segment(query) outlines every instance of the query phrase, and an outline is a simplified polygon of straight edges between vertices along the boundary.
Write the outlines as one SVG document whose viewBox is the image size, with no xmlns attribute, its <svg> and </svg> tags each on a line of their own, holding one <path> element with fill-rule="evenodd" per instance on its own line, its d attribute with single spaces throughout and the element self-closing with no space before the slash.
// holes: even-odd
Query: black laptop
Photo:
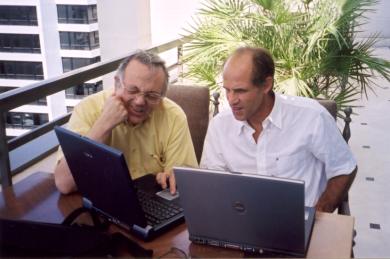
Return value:
<svg viewBox="0 0 390 259">
<path fill-rule="evenodd" d="M 147 240 L 163 232 L 170 227 L 184 220 L 183 209 L 179 206 L 178 195 L 172 196 L 168 190 L 161 190 L 160 186 L 156 183 L 155 176 L 151 174 L 134 180 L 132 180 L 122 152 L 113 148 L 70 131 L 62 127 L 55 127 L 55 131 L 67 162 L 74 179 L 77 187 L 83 198 L 84 205 L 93 208 L 110 221 L 127 229 L 135 233 L 142 238 Z"/>
<path fill-rule="evenodd" d="M 284 256 L 305 257 L 308 248 L 314 220 L 315 209 L 304 207 L 304 182 L 300 181 L 273 177 L 199 169 L 175 167 L 174 171 L 180 195 L 180 199 L 189 233 L 190 240 L 197 243 L 229 248 L 240 249 L 247 252 L 280 257 Z"/>
</svg>

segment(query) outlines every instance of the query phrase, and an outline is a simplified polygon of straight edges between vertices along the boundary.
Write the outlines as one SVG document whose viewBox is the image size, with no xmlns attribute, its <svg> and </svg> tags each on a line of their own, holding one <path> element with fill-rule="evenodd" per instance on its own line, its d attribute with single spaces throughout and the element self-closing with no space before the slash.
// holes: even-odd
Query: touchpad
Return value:
<svg viewBox="0 0 390 259">
<path fill-rule="evenodd" d="M 179 197 L 179 194 L 177 190 L 173 196 L 170 192 L 169 188 L 165 189 L 156 193 L 156 195 L 158 195 L 160 197 L 169 201 L 173 200 Z"/>
</svg>

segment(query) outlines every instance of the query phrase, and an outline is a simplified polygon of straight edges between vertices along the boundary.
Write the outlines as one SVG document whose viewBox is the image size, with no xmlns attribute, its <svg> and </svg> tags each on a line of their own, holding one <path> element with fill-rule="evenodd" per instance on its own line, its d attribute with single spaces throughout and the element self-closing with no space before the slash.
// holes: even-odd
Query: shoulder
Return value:
<svg viewBox="0 0 390 259">
<path fill-rule="evenodd" d="M 104 104 L 107 98 L 112 94 L 113 90 L 111 87 L 110 89 L 106 89 L 94 94 L 88 96 L 83 99 L 75 108 L 92 109 L 94 110 L 97 109 L 100 111 L 101 108 Z"/>
<path fill-rule="evenodd" d="M 233 114 L 230 108 L 227 108 L 223 110 L 211 119 L 210 123 L 210 127 L 212 128 L 217 127 L 215 128 L 222 129 L 229 128 L 237 124 L 238 124 L 242 123 L 240 122 L 235 119 Z"/>
<path fill-rule="evenodd" d="M 160 107 L 160 109 L 158 109 L 158 113 L 167 117 L 171 117 L 173 118 L 175 117 L 184 118 L 186 117 L 185 113 L 181 107 L 173 101 L 168 98 L 164 98 Z"/>
<path fill-rule="evenodd" d="M 304 97 L 298 96 L 293 96 L 276 94 L 277 102 L 281 107 L 284 113 L 288 114 L 289 116 L 293 114 L 297 116 L 311 116 L 315 117 L 324 114 L 328 114 L 327 110 L 316 100 L 311 98 Z"/>
<path fill-rule="evenodd" d="M 311 109 L 317 110 L 320 108 L 320 104 L 314 99 L 306 97 L 298 96 L 292 96 L 288 95 L 276 94 L 276 95 L 278 99 L 283 104 L 287 106 L 298 107 L 296 108 Z"/>
<path fill-rule="evenodd" d="M 172 127 L 176 126 L 187 121 L 187 118 L 185 113 L 181 107 L 177 104 L 171 100 L 167 98 L 164 98 L 159 106 L 155 108 L 155 109 L 152 114 L 152 118 L 154 122 L 155 123 L 159 125 L 163 124 Z"/>
</svg>

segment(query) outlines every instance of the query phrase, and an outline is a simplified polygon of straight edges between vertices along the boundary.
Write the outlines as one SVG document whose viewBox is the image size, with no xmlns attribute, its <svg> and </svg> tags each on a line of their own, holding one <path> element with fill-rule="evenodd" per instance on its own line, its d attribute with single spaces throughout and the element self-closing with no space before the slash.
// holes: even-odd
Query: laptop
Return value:
<svg viewBox="0 0 390 259">
<path fill-rule="evenodd" d="M 179 167 L 175 167 L 174 171 L 186 222 L 189 234 L 189 239 L 195 243 L 242 250 L 246 252 L 280 257 L 284 256 L 304 257 L 307 251 L 313 226 L 315 210 L 314 208 L 304 208 L 304 181 L 256 175 Z"/>
<path fill-rule="evenodd" d="M 97 142 L 61 127 L 56 126 L 55 131 L 78 190 L 83 197 L 83 202 L 84 206 L 94 209 L 113 223 L 133 232 L 144 240 L 148 240 L 162 233 L 167 229 L 183 221 L 184 220 L 183 209 L 180 207 L 178 195 L 172 196 L 168 190 L 162 190 L 160 186 L 156 183 L 155 175 L 150 174 L 134 180 L 131 178 L 123 153 L 120 151 L 101 143 Z"/>
</svg>

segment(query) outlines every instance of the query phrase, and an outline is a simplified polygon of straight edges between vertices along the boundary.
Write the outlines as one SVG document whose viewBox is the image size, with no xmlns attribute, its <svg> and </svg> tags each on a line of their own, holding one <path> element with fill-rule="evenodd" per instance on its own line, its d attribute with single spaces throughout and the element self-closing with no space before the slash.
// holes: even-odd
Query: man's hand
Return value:
<svg viewBox="0 0 390 259">
<path fill-rule="evenodd" d="M 176 192 L 176 183 L 174 175 L 172 171 L 167 171 L 169 172 L 161 172 L 156 175 L 156 180 L 158 184 L 160 184 L 163 189 L 166 189 L 168 186 L 169 185 L 170 192 L 173 196 Z"/>
<path fill-rule="evenodd" d="M 101 116 L 102 120 L 113 128 L 127 119 L 128 113 L 124 102 L 123 101 L 120 96 L 116 96 L 114 92 L 105 102 Z"/>
<path fill-rule="evenodd" d="M 91 129 L 88 133 L 87 136 L 92 139 L 101 142 L 105 142 L 105 141 L 111 133 L 112 129 L 122 122 L 126 121 L 128 114 L 125 104 L 121 98 L 113 93 L 106 101 L 103 108 L 102 112 L 100 116 Z"/>
</svg>

